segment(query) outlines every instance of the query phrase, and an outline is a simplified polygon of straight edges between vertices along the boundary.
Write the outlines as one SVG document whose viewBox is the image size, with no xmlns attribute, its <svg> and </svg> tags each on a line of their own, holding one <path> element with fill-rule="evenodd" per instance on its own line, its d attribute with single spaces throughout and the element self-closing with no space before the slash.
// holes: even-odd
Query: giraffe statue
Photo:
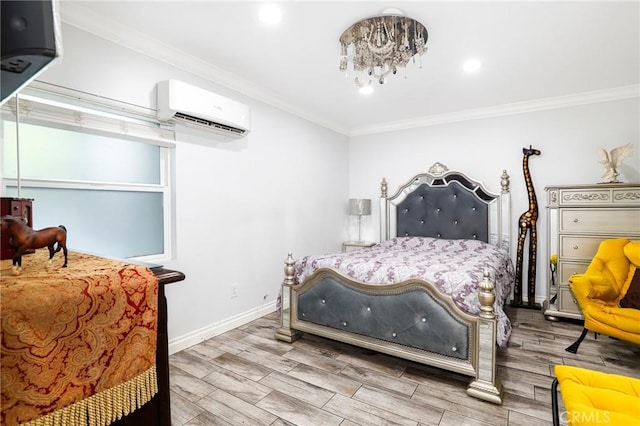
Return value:
<svg viewBox="0 0 640 426">
<path fill-rule="evenodd" d="M 528 164 L 530 155 L 541 155 L 541 150 L 533 149 L 530 144 L 529 148 L 523 148 L 523 169 L 529 204 L 528 210 L 521 215 L 518 222 L 518 236 L 516 270 L 516 276 L 513 305 L 522 307 L 523 256 L 524 244 L 529 233 L 528 283 L 528 304 L 524 307 L 533 308 L 537 308 L 535 302 L 536 257 L 537 249 L 537 230 L 536 226 L 538 217 L 538 206 L 534 188 L 532 182 Z"/>
</svg>

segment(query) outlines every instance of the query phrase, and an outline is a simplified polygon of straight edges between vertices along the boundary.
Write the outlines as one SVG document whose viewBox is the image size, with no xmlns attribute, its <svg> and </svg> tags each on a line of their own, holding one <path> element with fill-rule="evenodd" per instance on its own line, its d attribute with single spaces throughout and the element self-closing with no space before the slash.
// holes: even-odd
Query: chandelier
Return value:
<svg viewBox="0 0 640 426">
<path fill-rule="evenodd" d="M 373 80 L 377 80 L 380 84 L 384 84 L 388 75 L 397 73 L 399 67 L 405 67 L 411 59 L 415 63 L 417 57 L 421 64 L 420 56 L 426 52 L 427 48 L 426 44 L 428 36 L 427 30 L 419 21 L 403 16 L 398 10 L 392 10 L 387 13 L 358 21 L 343 32 L 339 39 L 341 44 L 340 71 L 347 71 L 349 55 L 350 56 L 355 74 L 355 84 L 361 88 L 370 85 Z"/>
</svg>

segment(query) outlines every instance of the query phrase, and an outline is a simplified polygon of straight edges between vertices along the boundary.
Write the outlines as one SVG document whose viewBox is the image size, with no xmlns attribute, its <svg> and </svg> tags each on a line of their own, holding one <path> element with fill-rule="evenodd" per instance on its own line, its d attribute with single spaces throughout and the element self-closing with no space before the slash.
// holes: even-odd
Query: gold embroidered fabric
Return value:
<svg viewBox="0 0 640 426">
<path fill-rule="evenodd" d="M 141 407 L 151 399 L 158 392 L 157 383 L 156 369 L 155 365 L 143 373 L 124 383 L 120 384 L 44 416 L 24 424 L 24 426 L 39 426 L 80 425 L 99 426 L 108 425 Z"/>
<path fill-rule="evenodd" d="M 48 250 L 42 249 L 22 258 L 22 274 L 12 275 L 11 259 L 0 261 L 0 319 L 2 334 L 0 352 L 1 374 L 1 424 L 6 425 L 29 423 L 37 425 L 71 424 L 106 425 L 150 400 L 157 391 L 155 360 L 157 325 L 158 281 L 147 267 L 69 251 L 68 268 L 61 268 L 63 260 L 59 253 L 54 257 L 52 266 L 47 268 Z"/>
</svg>

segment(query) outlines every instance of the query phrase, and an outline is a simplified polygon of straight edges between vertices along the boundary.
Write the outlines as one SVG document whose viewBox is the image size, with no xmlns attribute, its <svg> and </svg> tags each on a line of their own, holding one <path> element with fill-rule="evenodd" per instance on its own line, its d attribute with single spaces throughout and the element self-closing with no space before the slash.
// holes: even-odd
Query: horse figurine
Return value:
<svg viewBox="0 0 640 426">
<path fill-rule="evenodd" d="M 62 267 L 67 267 L 67 261 L 68 253 L 66 245 L 67 229 L 62 225 L 55 227 L 50 227 L 35 231 L 30 227 L 20 218 L 8 215 L 0 217 L 0 228 L 3 232 L 8 232 L 9 238 L 9 244 L 13 251 L 12 265 L 14 274 L 19 274 L 22 268 L 22 256 L 28 249 L 37 249 L 47 247 L 49 251 L 49 260 L 48 265 L 51 264 L 53 256 L 62 249 L 64 254 L 64 263 Z M 53 248 L 57 242 L 57 248 Z"/>
</svg>

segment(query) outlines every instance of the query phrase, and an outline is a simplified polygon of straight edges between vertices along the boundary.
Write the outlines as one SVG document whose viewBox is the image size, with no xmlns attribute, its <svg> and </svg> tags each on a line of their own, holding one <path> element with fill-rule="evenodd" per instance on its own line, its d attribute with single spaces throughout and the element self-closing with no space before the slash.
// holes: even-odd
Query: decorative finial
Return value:
<svg viewBox="0 0 640 426">
<path fill-rule="evenodd" d="M 503 193 L 506 193 L 510 191 L 509 186 L 510 188 L 510 177 L 507 173 L 505 168 L 501 176 L 501 189 Z"/>
<path fill-rule="evenodd" d="M 383 178 L 381 184 L 381 198 L 386 198 L 387 196 L 387 190 L 388 188 L 387 183 L 385 178 Z"/>
<path fill-rule="evenodd" d="M 429 169 L 428 172 L 433 175 L 441 175 L 448 171 L 449 171 L 448 167 L 443 164 L 439 162 L 435 162 Z"/>
<path fill-rule="evenodd" d="M 284 271 L 285 277 L 283 284 L 290 286 L 294 285 L 295 261 L 292 256 L 292 252 L 289 252 L 287 258 L 284 263 L 285 263 Z"/>
<path fill-rule="evenodd" d="M 495 317 L 493 305 L 495 301 L 496 297 L 495 292 L 495 287 L 494 283 L 490 280 L 490 276 L 489 272 L 485 270 L 483 275 L 483 279 L 480 284 L 480 290 L 478 296 L 480 304 L 480 311 L 481 309 L 480 317 L 490 319 L 496 318 Z"/>
</svg>

